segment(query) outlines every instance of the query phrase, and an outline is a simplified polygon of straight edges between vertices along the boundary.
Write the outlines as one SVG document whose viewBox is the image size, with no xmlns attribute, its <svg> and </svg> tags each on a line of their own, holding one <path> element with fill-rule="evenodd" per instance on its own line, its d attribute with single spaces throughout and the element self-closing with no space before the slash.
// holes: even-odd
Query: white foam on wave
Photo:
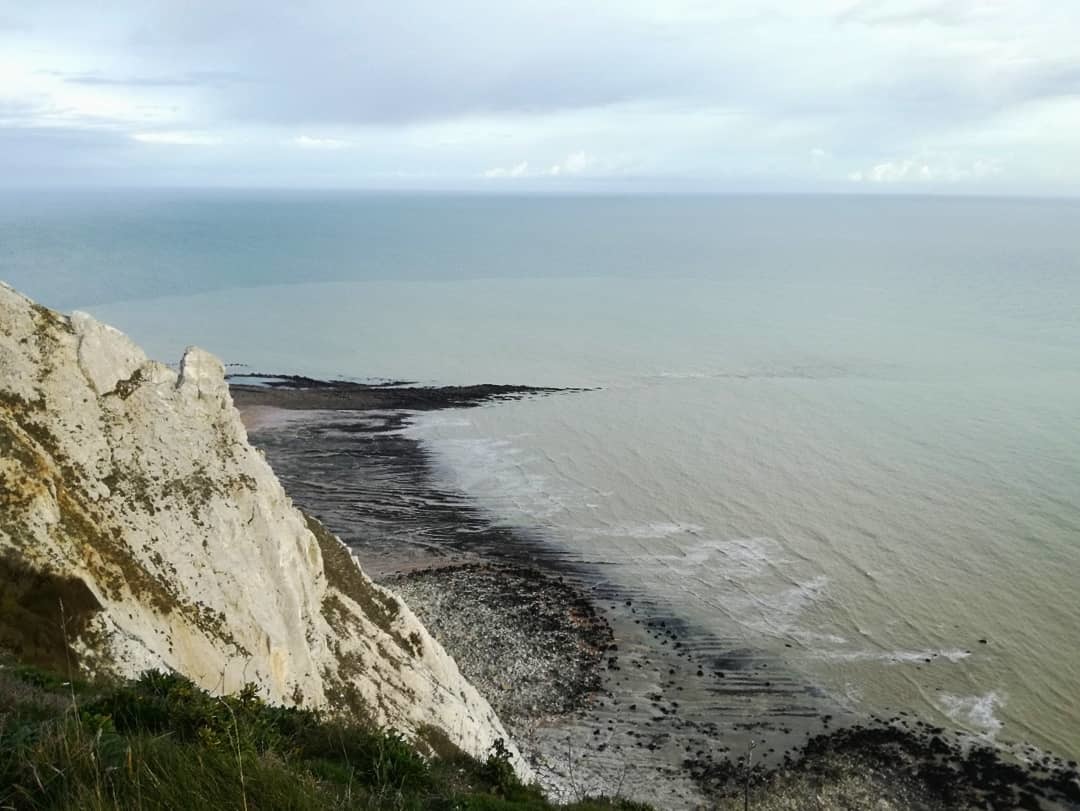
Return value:
<svg viewBox="0 0 1080 811">
<path fill-rule="evenodd" d="M 827 592 L 829 580 L 825 575 L 807 570 L 790 559 L 783 544 L 769 536 L 726 539 L 701 539 L 671 553 L 658 554 L 639 564 L 651 579 L 663 578 L 684 588 L 711 611 L 720 611 L 752 635 L 791 636 L 801 631 L 798 625 L 802 615 Z M 833 642 L 843 643 L 842 637 L 832 637 Z"/>
<path fill-rule="evenodd" d="M 402 434 L 414 439 L 421 440 L 429 438 L 430 433 L 440 428 L 459 428 L 470 427 L 473 423 L 468 419 L 453 411 L 448 412 L 433 411 L 415 415 L 411 418 L 408 426 L 402 429 Z"/>
<path fill-rule="evenodd" d="M 673 522 L 662 522 L 639 524 L 614 525 L 594 528 L 577 528 L 572 531 L 574 536 L 579 538 L 600 537 L 607 537 L 641 539 L 661 539 L 683 534 L 695 534 L 705 529 L 700 525 L 691 523 Z"/>
<path fill-rule="evenodd" d="M 970 656 L 970 651 L 955 649 L 927 649 L 925 650 L 905 650 L 883 651 L 858 650 L 854 651 L 818 650 L 808 655 L 810 658 L 834 661 L 846 661 L 850 662 L 867 661 L 880 662 L 887 665 L 919 663 L 943 659 L 951 663 L 956 663 Z"/>
<path fill-rule="evenodd" d="M 703 379 L 715 376 L 711 373 L 691 371 L 662 371 L 656 376 L 660 378 L 673 379 Z"/>
<path fill-rule="evenodd" d="M 1004 724 L 995 716 L 995 708 L 1005 704 L 1005 697 L 996 691 L 991 691 L 981 696 L 962 696 L 945 693 L 938 695 L 938 703 L 947 716 L 955 722 L 980 730 L 983 737 L 993 739 Z"/>
<path fill-rule="evenodd" d="M 796 583 L 780 592 L 777 608 L 789 621 L 789 625 L 813 603 L 819 600 L 827 589 L 829 578 L 823 575 L 819 575 L 808 580 Z"/>
<path fill-rule="evenodd" d="M 729 592 L 723 593 L 720 598 L 731 616 L 735 619 L 754 636 L 789 638 L 798 631 L 803 615 L 816 603 L 821 600 L 828 588 L 829 580 L 825 575 L 817 575 L 804 580 L 795 581 L 780 589 L 754 579 L 735 583 L 736 588 Z"/>
<path fill-rule="evenodd" d="M 838 645 L 843 645 L 848 643 L 848 638 L 835 634 L 799 629 L 792 632 L 791 636 L 798 641 L 808 644 L 817 644 L 824 643 Z"/>
<path fill-rule="evenodd" d="M 689 574 L 709 563 L 709 568 L 721 572 L 726 579 L 743 579 L 760 574 L 772 565 L 786 562 L 781 544 L 773 539 L 765 537 L 726 539 L 704 539 L 684 548 L 677 554 L 657 555 L 655 559 L 668 567 L 684 574 Z M 695 525 L 682 525 L 692 527 L 694 532 L 702 530 Z"/>
<path fill-rule="evenodd" d="M 751 366 L 743 368 L 716 369 L 709 371 L 673 369 L 660 371 L 646 377 L 653 379 L 684 380 L 720 379 L 739 380 L 825 380 L 858 376 L 871 376 L 891 367 L 882 365 L 881 369 L 871 367 L 857 368 L 848 365 L 824 363 L 811 364 L 780 365 L 775 367 L 761 366 Z"/>
<path fill-rule="evenodd" d="M 402 434 L 421 442 L 430 453 L 437 475 L 449 484 L 472 496 L 491 513 L 496 522 L 517 525 L 547 524 L 550 518 L 566 511 L 569 498 L 562 483 L 541 472 L 535 455 L 510 439 L 469 435 L 475 423 L 450 412 L 445 414 L 426 414 L 415 417 Z"/>
</svg>

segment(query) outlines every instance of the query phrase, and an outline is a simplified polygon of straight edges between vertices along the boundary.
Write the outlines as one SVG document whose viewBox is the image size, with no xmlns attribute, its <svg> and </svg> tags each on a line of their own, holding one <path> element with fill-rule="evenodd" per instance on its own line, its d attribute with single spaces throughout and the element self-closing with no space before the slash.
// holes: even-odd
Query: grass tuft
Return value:
<svg viewBox="0 0 1080 811">
<path fill-rule="evenodd" d="M 521 784 L 510 766 L 508 750 L 499 743 L 484 762 L 472 759 L 433 732 L 432 756 L 426 758 L 394 731 L 328 719 L 311 710 L 266 704 L 252 684 L 233 696 L 213 697 L 180 675 L 148 672 L 135 681 L 109 685 L 74 684 L 39 669 L 10 665 L 0 666 L 0 808 L 111 811 L 115 809 L 297 809 L 394 809 L 473 809 L 477 811 L 528 811 L 553 808 L 536 787 Z M 578 811 L 646 808 L 616 800 L 596 799 L 567 806 Z"/>
</svg>

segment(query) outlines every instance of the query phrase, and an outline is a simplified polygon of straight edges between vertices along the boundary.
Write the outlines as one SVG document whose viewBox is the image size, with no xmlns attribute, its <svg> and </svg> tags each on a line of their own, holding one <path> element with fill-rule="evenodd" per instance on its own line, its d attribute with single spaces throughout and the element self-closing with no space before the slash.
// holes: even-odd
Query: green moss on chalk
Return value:
<svg viewBox="0 0 1080 811">
<path fill-rule="evenodd" d="M 415 632 L 407 638 L 403 636 L 392 626 L 400 611 L 400 605 L 397 599 L 381 591 L 363 575 L 346 547 L 317 520 L 305 514 L 307 525 L 318 541 L 322 555 L 325 574 L 330 587 L 346 596 L 358 605 L 370 621 L 393 638 L 398 645 L 411 656 L 417 656 L 422 650 L 422 641 Z"/>
</svg>

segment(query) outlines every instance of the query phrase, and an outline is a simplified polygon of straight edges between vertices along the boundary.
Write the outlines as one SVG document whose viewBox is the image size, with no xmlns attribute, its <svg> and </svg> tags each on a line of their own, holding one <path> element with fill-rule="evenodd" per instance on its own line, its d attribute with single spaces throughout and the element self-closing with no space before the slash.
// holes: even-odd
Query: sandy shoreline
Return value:
<svg viewBox="0 0 1080 811">
<path fill-rule="evenodd" d="M 420 443 L 401 435 L 412 411 L 474 405 L 494 397 L 533 396 L 544 391 L 525 387 L 475 387 L 419 390 L 352 388 L 346 389 L 236 387 L 233 391 L 254 443 L 263 449 L 295 502 L 324 521 L 351 546 L 374 579 L 397 588 L 492 703 L 532 759 L 546 786 L 568 799 L 581 792 L 618 792 L 668 808 L 725 807 L 723 796 L 738 794 L 746 772 L 738 760 L 754 740 L 758 807 L 845 807 L 797 804 L 804 791 L 847 792 L 842 796 L 886 798 L 883 808 L 1080 807 L 1080 782 L 1073 768 L 1058 759 L 1025 771 L 978 750 L 966 755 L 945 732 L 906 717 L 868 721 L 847 716 L 779 662 L 696 633 L 648 595 L 626 594 L 606 578 L 601 567 L 583 567 L 566 559 L 540 537 L 494 525 L 459 493 L 446 490 L 435 480 Z M 795 805 L 768 805 L 790 795 Z M 1045 793 L 1059 799 L 1033 805 Z"/>
</svg>

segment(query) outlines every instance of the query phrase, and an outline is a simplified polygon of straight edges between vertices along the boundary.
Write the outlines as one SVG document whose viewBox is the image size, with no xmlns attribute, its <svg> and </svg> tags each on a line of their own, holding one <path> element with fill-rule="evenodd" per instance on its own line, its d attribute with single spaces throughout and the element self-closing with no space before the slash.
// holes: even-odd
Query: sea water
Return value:
<svg viewBox="0 0 1080 811">
<path fill-rule="evenodd" d="M 86 309 L 123 329 L 162 360 L 175 360 L 186 343 L 199 343 L 246 371 L 462 383 L 495 382 L 590 388 L 586 391 L 419 416 L 411 430 L 431 450 L 439 476 L 469 494 L 497 521 L 538 531 L 571 559 L 602 563 L 613 583 L 663 603 L 692 626 L 774 656 L 840 702 L 866 712 L 906 711 L 1004 743 L 1027 742 L 1073 758 L 1080 750 L 1080 204 L 1074 201 L 851 197 L 560 197 L 426 196 L 186 191 L 9 195 L 0 200 L 0 277 L 53 307 Z"/>
</svg>

